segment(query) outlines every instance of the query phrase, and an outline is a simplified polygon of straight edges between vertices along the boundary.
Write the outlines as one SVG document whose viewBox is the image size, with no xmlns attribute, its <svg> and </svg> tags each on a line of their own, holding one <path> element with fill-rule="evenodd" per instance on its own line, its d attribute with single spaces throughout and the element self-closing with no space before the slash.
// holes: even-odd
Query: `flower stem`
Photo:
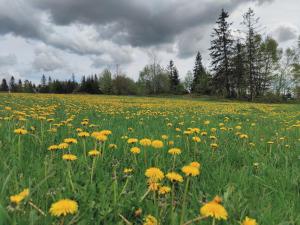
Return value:
<svg viewBox="0 0 300 225">
<path fill-rule="evenodd" d="M 184 193 L 182 207 L 180 222 L 180 225 L 183 225 L 184 221 L 184 217 L 186 205 L 187 191 L 188 193 L 189 179 L 191 178 L 187 177 L 185 188 Z"/>
</svg>

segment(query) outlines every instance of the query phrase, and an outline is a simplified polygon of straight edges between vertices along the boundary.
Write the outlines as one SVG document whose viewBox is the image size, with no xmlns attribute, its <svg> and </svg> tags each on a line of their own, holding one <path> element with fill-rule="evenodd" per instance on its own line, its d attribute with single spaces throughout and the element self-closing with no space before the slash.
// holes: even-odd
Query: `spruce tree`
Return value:
<svg viewBox="0 0 300 225">
<path fill-rule="evenodd" d="M 170 62 L 168 68 L 168 73 L 170 84 L 170 89 L 173 94 L 176 94 L 178 91 L 178 87 L 180 83 L 178 72 L 178 71 L 174 64 L 173 60 L 170 60 Z"/>
<path fill-rule="evenodd" d="M 231 84 L 231 76 L 230 59 L 232 55 L 232 51 L 233 41 L 231 34 L 231 30 L 230 29 L 231 23 L 227 22 L 229 15 L 223 8 L 220 15 L 216 22 L 217 26 L 214 30 L 211 36 L 212 36 L 213 40 L 211 41 L 210 54 L 212 61 L 211 63 L 213 68 L 214 74 L 213 80 L 216 88 L 219 93 L 223 93 L 223 89 L 225 89 L 227 97 L 230 97 L 232 93 L 231 94 L 232 89 Z"/>
<path fill-rule="evenodd" d="M 191 91 L 193 93 L 204 93 L 206 88 L 207 79 L 207 75 L 203 66 L 202 61 L 202 57 L 199 51 L 197 53 L 195 61 L 195 65 L 193 71 L 193 81 Z"/>
<path fill-rule="evenodd" d="M 9 87 L 8 87 L 6 79 L 2 79 L 2 82 L 0 87 L 0 91 L 7 92 L 9 89 Z"/>
</svg>

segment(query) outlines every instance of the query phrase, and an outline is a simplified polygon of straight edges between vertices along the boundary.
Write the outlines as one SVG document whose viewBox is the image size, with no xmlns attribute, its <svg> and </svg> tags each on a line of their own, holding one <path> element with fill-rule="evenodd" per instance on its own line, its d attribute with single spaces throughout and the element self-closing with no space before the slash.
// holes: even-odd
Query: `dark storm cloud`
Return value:
<svg viewBox="0 0 300 225">
<path fill-rule="evenodd" d="M 236 7 L 241 3 L 252 1 L 250 0 L 212 1 L 200 1 L 196 0 L 184 1 L 159 1 L 155 0 L 151 1 L 129 0 L 125 1 L 115 0 L 46 0 L 42 1 L 38 0 L 32 0 L 34 6 L 49 12 L 54 23 L 61 25 L 68 25 L 74 23 L 78 23 L 100 25 L 108 27 L 110 29 L 99 29 L 99 36 L 110 38 L 118 43 L 126 43 L 135 46 L 148 46 L 156 44 L 169 42 L 174 40 L 175 36 L 183 32 L 187 29 L 196 26 L 209 24 L 214 22 L 221 9 L 231 10 Z M 258 3 L 269 2 L 271 0 L 259 0 Z"/>
<path fill-rule="evenodd" d="M 231 11 L 242 3 L 254 1 L 254 0 L 231 0 L 225 1 L 217 0 L 191 0 L 187 1 L 177 0 L 154 0 L 150 1 L 132 0 L 58 0 L 0 0 L 0 34 L 12 33 L 18 36 L 32 39 L 39 40 L 50 46 L 81 55 L 94 55 L 99 56 L 99 62 L 106 61 L 111 58 L 114 59 L 113 53 L 118 54 L 118 46 L 145 47 L 153 46 L 161 44 L 178 42 L 179 56 L 186 57 L 193 52 L 191 44 L 185 44 L 189 33 L 184 35 L 185 32 L 196 28 L 199 33 L 193 41 L 194 44 L 201 39 L 202 35 L 206 30 L 201 28 L 206 26 L 215 22 L 217 16 L 222 8 Z M 70 27 L 79 25 L 86 26 L 96 31 L 97 36 L 90 38 L 90 33 L 80 33 L 81 27 L 71 31 Z M 130 58 L 129 52 L 120 48 L 119 51 L 123 51 L 119 60 L 124 59 L 123 62 L 128 63 Z M 264 2 L 270 2 L 270 0 L 256 0 L 260 4 Z M 123 55 L 127 53 L 127 57 Z M 76 36 L 78 32 L 80 35 Z"/>
</svg>

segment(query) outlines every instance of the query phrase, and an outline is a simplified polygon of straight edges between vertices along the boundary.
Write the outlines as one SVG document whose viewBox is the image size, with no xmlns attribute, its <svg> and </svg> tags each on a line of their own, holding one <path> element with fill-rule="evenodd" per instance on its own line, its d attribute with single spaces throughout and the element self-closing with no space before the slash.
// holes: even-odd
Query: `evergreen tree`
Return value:
<svg viewBox="0 0 300 225">
<path fill-rule="evenodd" d="M 101 92 L 105 94 L 112 94 L 113 89 L 112 76 L 111 72 L 107 69 L 105 69 L 102 73 L 99 79 L 99 87 Z"/>
<path fill-rule="evenodd" d="M 213 40 L 211 41 L 210 54 L 212 61 L 211 63 L 213 68 L 214 74 L 213 80 L 216 88 L 219 93 L 223 93 L 224 88 L 226 92 L 226 96 L 230 97 L 232 94 L 233 88 L 231 85 L 231 74 L 232 76 L 230 65 L 230 60 L 232 53 L 233 40 L 231 36 L 231 32 L 230 28 L 231 24 L 227 22 L 229 15 L 223 8 L 220 15 L 216 22 L 217 26 L 214 30 L 211 36 L 212 36 Z"/>
<path fill-rule="evenodd" d="M 7 92 L 9 89 L 9 87 L 8 87 L 6 79 L 3 78 L 2 81 L 0 88 L 0 91 Z"/>
<path fill-rule="evenodd" d="M 175 94 L 179 92 L 179 86 L 180 82 L 177 68 L 174 65 L 173 59 L 172 61 L 171 59 L 168 67 L 168 72 L 170 84 L 170 89 L 173 94 Z"/>
<path fill-rule="evenodd" d="M 207 89 L 207 85 L 208 79 L 207 75 L 202 63 L 202 58 L 200 52 L 198 52 L 196 56 L 194 69 L 193 70 L 193 81 L 191 91 L 193 93 L 205 93 Z"/>
<path fill-rule="evenodd" d="M 248 78 L 248 83 L 250 95 L 250 100 L 253 101 L 256 96 L 256 89 L 255 87 L 257 80 L 259 72 L 258 64 L 259 56 L 259 44 L 260 46 L 258 35 L 256 31 L 256 26 L 258 22 L 259 18 L 256 18 L 254 12 L 250 7 L 249 10 L 245 13 L 243 17 L 244 19 L 243 24 L 247 27 L 246 36 L 246 71 Z"/>
<path fill-rule="evenodd" d="M 12 92 L 16 92 L 17 90 L 17 85 L 16 85 L 14 76 L 12 76 L 9 83 L 9 90 Z"/>
<path fill-rule="evenodd" d="M 21 78 L 20 80 L 19 78 L 18 83 L 16 88 L 17 90 L 17 92 L 23 92 L 23 86 Z"/>
</svg>

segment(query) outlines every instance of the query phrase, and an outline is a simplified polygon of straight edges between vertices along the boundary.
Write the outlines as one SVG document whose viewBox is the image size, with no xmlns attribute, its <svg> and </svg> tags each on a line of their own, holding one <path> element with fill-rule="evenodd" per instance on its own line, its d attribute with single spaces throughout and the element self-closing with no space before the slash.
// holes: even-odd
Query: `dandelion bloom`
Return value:
<svg viewBox="0 0 300 225">
<path fill-rule="evenodd" d="M 192 162 L 188 165 L 198 168 L 200 168 L 201 164 L 199 162 L 193 161 L 195 162 Z"/>
<path fill-rule="evenodd" d="M 97 150 L 90 150 L 88 153 L 89 156 L 97 156 L 101 154 L 101 152 Z"/>
<path fill-rule="evenodd" d="M 78 205 L 77 202 L 69 199 L 62 199 L 52 204 L 50 209 L 49 211 L 51 215 L 56 217 L 65 216 L 68 214 L 73 214 L 77 213 L 78 209 Z"/>
<path fill-rule="evenodd" d="M 29 189 L 27 189 L 29 188 L 25 189 L 21 192 L 18 194 L 10 196 L 10 201 L 13 203 L 18 204 L 29 195 Z"/>
<path fill-rule="evenodd" d="M 241 224 L 242 225 L 258 225 L 255 219 L 253 219 L 248 217 L 247 216 Z"/>
<path fill-rule="evenodd" d="M 131 168 L 124 168 L 123 173 L 128 174 L 132 173 L 133 171 L 133 169 Z"/>
<path fill-rule="evenodd" d="M 181 154 L 181 150 L 178 148 L 172 148 L 168 150 L 168 153 L 172 155 L 177 155 Z"/>
<path fill-rule="evenodd" d="M 222 220 L 227 220 L 228 215 L 226 210 L 222 205 L 218 203 L 217 199 L 216 199 L 212 201 L 207 203 L 203 206 L 200 209 L 200 214 L 203 216 L 207 217 L 211 217 L 215 218 L 219 220 L 224 219 Z"/>
<path fill-rule="evenodd" d="M 171 190 L 171 188 L 167 186 L 162 186 L 160 187 L 159 188 L 158 192 L 161 196 L 162 195 L 169 193 Z"/>
<path fill-rule="evenodd" d="M 169 138 L 168 137 L 167 135 L 162 135 L 161 138 L 165 140 Z"/>
<path fill-rule="evenodd" d="M 172 182 L 183 182 L 183 177 L 179 174 L 175 172 L 170 172 L 166 174 L 167 179 L 168 179 Z"/>
<path fill-rule="evenodd" d="M 107 146 L 111 149 L 117 149 L 117 145 L 115 144 L 109 144 L 109 146 Z"/>
<path fill-rule="evenodd" d="M 139 141 L 140 145 L 145 146 L 151 146 L 152 141 L 149 139 L 147 138 L 143 138 L 145 139 L 142 139 Z"/>
<path fill-rule="evenodd" d="M 149 178 L 150 180 L 154 182 L 162 180 L 164 178 L 164 174 L 160 169 L 155 167 L 150 167 L 152 168 L 148 168 L 145 173 L 145 176 Z"/>
<path fill-rule="evenodd" d="M 76 144 L 77 142 L 78 141 L 74 138 L 66 138 L 65 140 L 64 138 L 64 143 L 71 144 Z"/>
<path fill-rule="evenodd" d="M 159 225 L 158 221 L 157 220 L 154 216 L 150 215 L 147 215 L 144 220 L 144 221 L 143 225 Z"/>
<path fill-rule="evenodd" d="M 168 144 L 169 146 L 173 146 L 174 145 L 174 141 L 168 141 Z"/>
<path fill-rule="evenodd" d="M 158 149 L 163 147 L 164 145 L 162 141 L 158 140 L 154 140 L 153 142 L 152 140 L 152 144 L 151 142 L 152 147 Z"/>
<path fill-rule="evenodd" d="M 69 145 L 68 143 L 62 143 L 58 145 L 58 148 L 61 149 L 66 149 L 70 146 Z"/>
<path fill-rule="evenodd" d="M 108 139 L 106 135 L 102 134 L 98 134 L 100 135 L 96 135 L 95 137 L 97 141 L 104 142 Z"/>
<path fill-rule="evenodd" d="M 63 160 L 69 161 L 73 161 L 77 160 L 77 156 L 76 156 L 72 154 L 64 154 L 62 157 Z"/>
<path fill-rule="evenodd" d="M 20 135 L 24 135 L 28 133 L 28 131 L 24 129 L 20 128 L 19 129 L 15 129 L 14 132 L 15 133 Z"/>
<path fill-rule="evenodd" d="M 214 150 L 218 148 L 218 144 L 214 143 L 212 143 L 211 145 L 210 143 L 210 147 Z"/>
<path fill-rule="evenodd" d="M 183 167 L 182 168 L 182 172 L 185 173 L 186 176 L 196 176 L 200 174 L 200 170 L 196 167 L 188 165 Z"/>
<path fill-rule="evenodd" d="M 153 191 L 157 191 L 159 189 L 160 185 L 160 184 L 156 182 L 148 181 L 148 185 L 150 190 Z"/>
<path fill-rule="evenodd" d="M 133 144 L 138 142 L 138 139 L 134 138 L 129 138 L 127 141 L 128 144 Z"/>
<path fill-rule="evenodd" d="M 192 141 L 195 142 L 201 142 L 201 141 L 200 137 L 196 136 L 194 136 L 193 138 L 192 136 Z"/>
<path fill-rule="evenodd" d="M 204 131 L 199 134 L 202 136 L 207 136 L 207 132 L 205 131 Z"/>
<path fill-rule="evenodd" d="M 53 151 L 59 149 L 58 145 L 52 145 L 48 147 L 48 150 Z"/>
<path fill-rule="evenodd" d="M 91 135 L 87 132 L 79 132 L 78 135 L 80 137 L 84 137 L 82 138 L 88 137 Z"/>
<path fill-rule="evenodd" d="M 141 150 L 139 150 L 141 149 L 137 147 L 133 147 L 130 149 L 131 153 L 135 154 L 139 154 Z"/>
</svg>

